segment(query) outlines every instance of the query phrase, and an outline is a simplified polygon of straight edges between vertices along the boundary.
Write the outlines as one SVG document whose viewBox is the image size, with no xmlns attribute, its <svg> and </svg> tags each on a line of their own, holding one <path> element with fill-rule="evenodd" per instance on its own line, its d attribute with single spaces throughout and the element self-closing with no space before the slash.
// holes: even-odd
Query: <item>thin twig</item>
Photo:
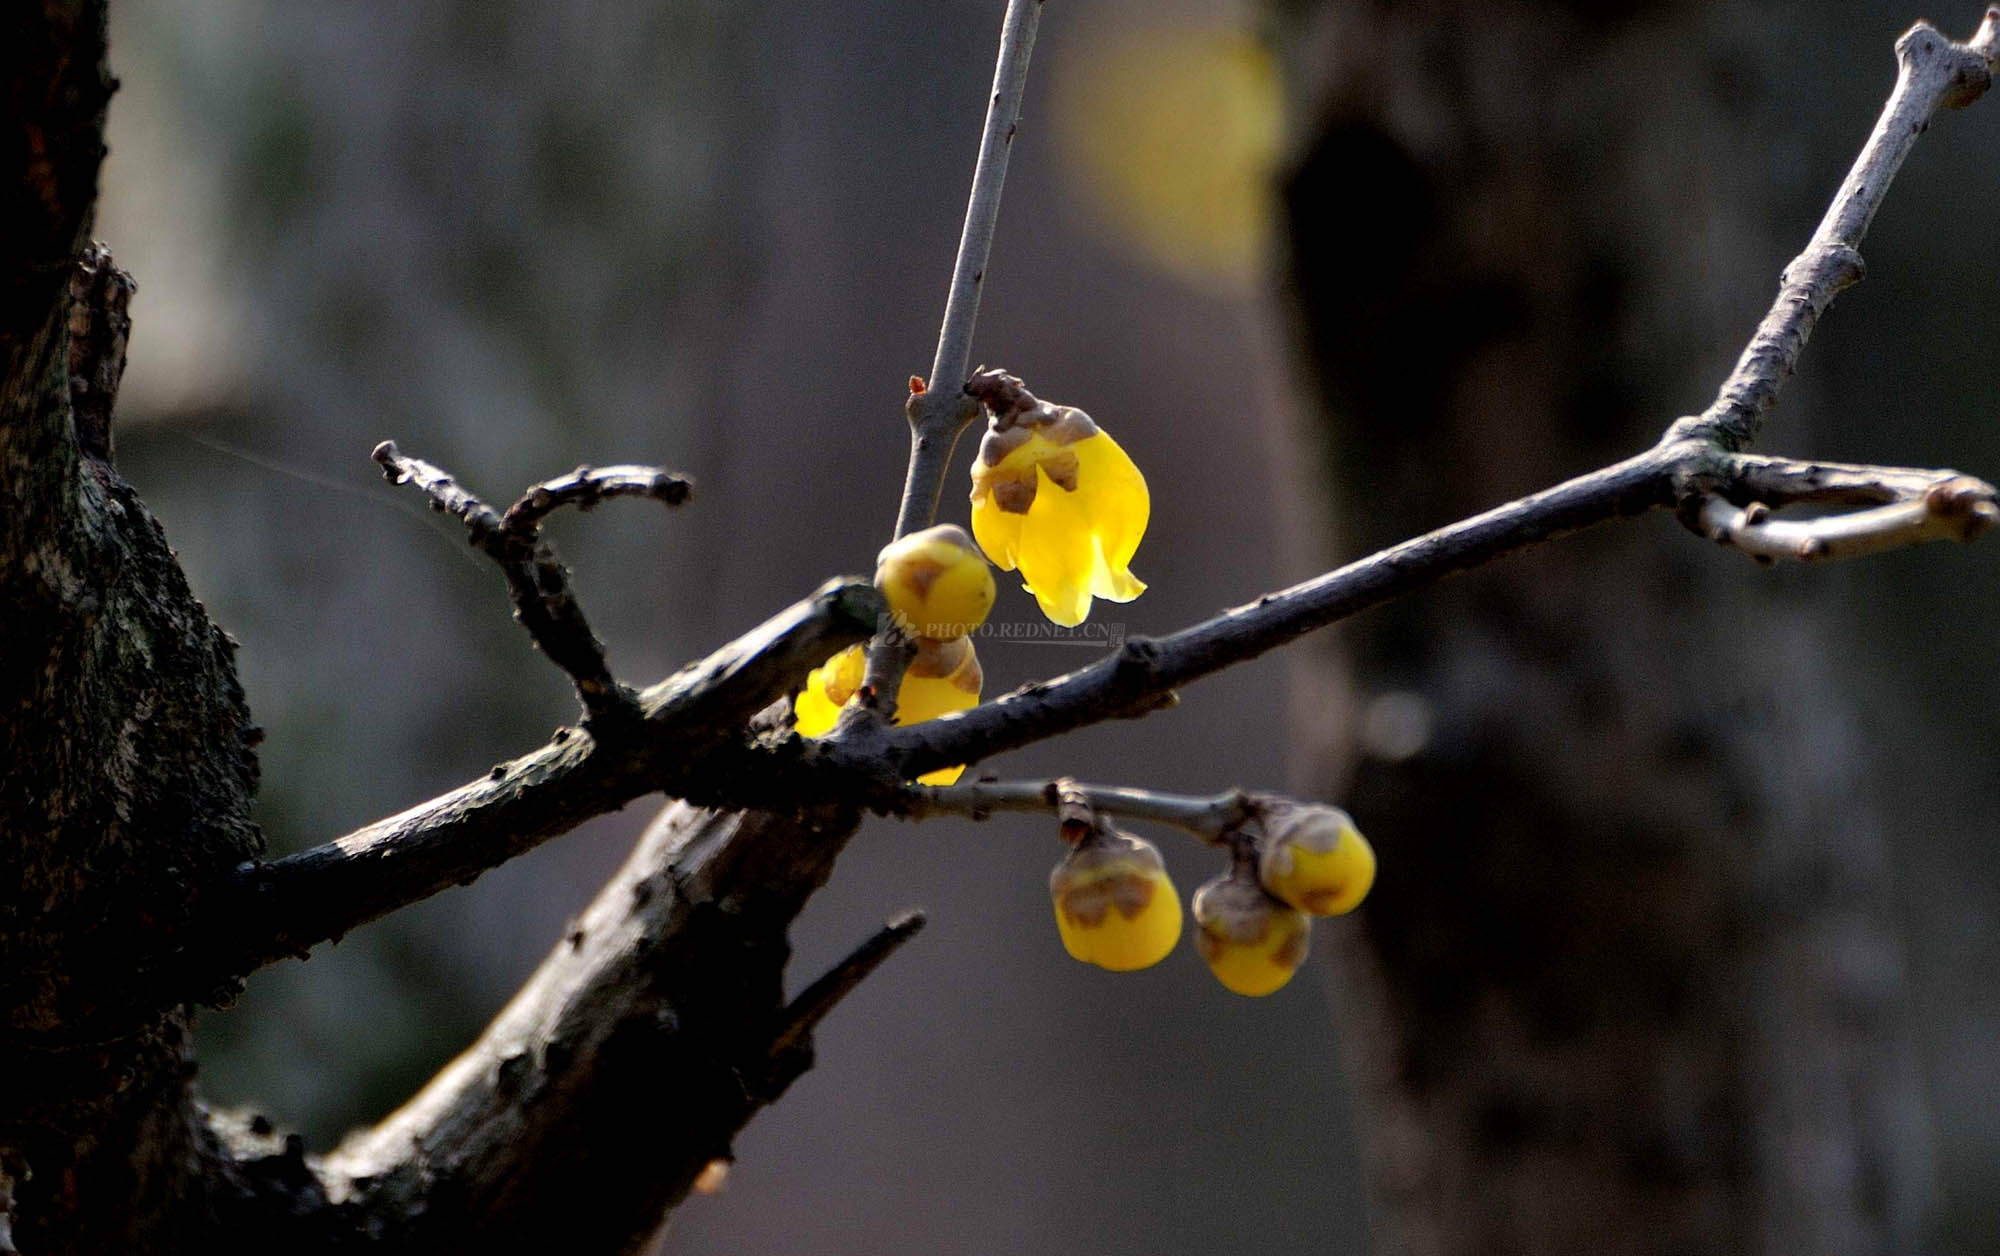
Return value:
<svg viewBox="0 0 2000 1256">
<path fill-rule="evenodd" d="M 1884 505 L 1923 497 L 1942 484 L 1968 479 L 1953 471 L 1806 461 L 1744 453 L 1731 456 L 1728 464 L 1733 474 L 1732 482 L 1716 495 L 1741 503 L 1760 502 L 1775 508 L 1795 504 L 1850 505 Z"/>
<path fill-rule="evenodd" d="M 1209 842 L 1248 819 L 1267 796 L 1234 789 L 1210 796 L 1170 794 L 1128 787 L 1081 783 L 1066 779 L 1058 781 L 979 782 L 945 787 L 906 786 L 895 814 L 915 821 L 943 814 L 956 814 L 983 821 L 998 812 L 1050 813 L 1063 818 L 1065 806 L 1078 802 L 1094 812 L 1152 822 L 1182 830 Z"/>
<path fill-rule="evenodd" d="M 1768 506 L 1760 502 L 1740 508 L 1719 497 L 1709 497 L 1701 505 L 1699 517 L 1706 534 L 1759 560 L 1827 561 L 1879 553 L 1935 539 L 1970 540 L 2000 521 L 2000 509 L 1992 486 L 1966 476 L 1944 480 L 1919 496 L 1874 508 L 1801 520 L 1774 519 Z"/>
<path fill-rule="evenodd" d="M 540 508 L 531 491 L 505 518 L 440 467 L 402 454 L 393 441 L 383 441 L 371 454 L 392 483 L 414 483 L 431 498 L 434 508 L 457 516 L 468 528 L 472 544 L 496 563 L 506 579 L 517 619 L 544 654 L 570 677 L 591 722 L 602 730 L 631 723 L 638 711 L 638 696 L 612 676 L 602 643 L 596 638 L 568 585 L 568 574 L 549 543 L 540 534 L 535 522 L 556 503 Z M 518 511 L 520 516 L 511 528 L 508 520 Z"/>
<path fill-rule="evenodd" d="M 1011 144 L 1018 126 L 1027 75 L 1043 0 L 1009 0 L 996 56 L 993 86 L 929 381 L 913 379 L 905 410 L 911 433 L 910 452 L 894 535 L 895 539 L 930 526 L 936 518 L 940 496 L 959 440 L 979 413 L 978 404 L 964 392 L 983 283 L 998 218 Z M 886 719 L 894 714 L 903 674 L 914 656 L 909 643 L 886 629 L 878 634 L 867 655 L 862 706 L 870 714 Z"/>
<path fill-rule="evenodd" d="M 1989 8 L 1976 35 L 1965 44 L 1955 44 L 1927 22 L 1917 23 L 1897 41 L 1898 77 L 1876 124 L 1806 248 L 1784 270 L 1777 298 L 1714 402 L 1701 416 L 1680 420 L 1668 438 L 1697 437 L 1713 440 L 1734 451 L 1748 447 L 1791 373 L 1819 317 L 1838 293 L 1861 278 L 1864 268 L 1858 248 L 1904 159 L 1940 108 L 1963 108 L 1988 88 L 1995 67 L 1994 50 L 2000 34 L 2000 6 Z"/>
<path fill-rule="evenodd" d="M 770 1054 L 774 1059 L 798 1048 L 830 1011 L 891 955 L 918 934 L 928 921 L 922 910 L 910 910 L 889 921 L 791 1001 L 780 1016 L 780 1029 L 773 1039 Z"/>
<path fill-rule="evenodd" d="M 650 498 L 675 508 L 692 499 L 693 483 L 686 477 L 660 468 L 628 464 L 597 468 L 582 466 L 570 473 L 531 487 L 503 516 L 503 526 L 518 534 L 531 534 L 542 519 L 557 509 L 568 505 L 587 512 L 606 498 L 632 496 Z"/>
<path fill-rule="evenodd" d="M 899 537 L 929 526 L 935 519 L 940 492 L 957 441 L 978 411 L 961 390 L 971 366 L 971 348 L 984 276 L 997 223 L 1011 143 L 1017 128 L 1042 0 L 1009 0 L 996 59 L 993 87 L 946 306 L 927 387 L 914 391 L 906 408 L 912 431 L 911 455 L 895 535 Z"/>
</svg>

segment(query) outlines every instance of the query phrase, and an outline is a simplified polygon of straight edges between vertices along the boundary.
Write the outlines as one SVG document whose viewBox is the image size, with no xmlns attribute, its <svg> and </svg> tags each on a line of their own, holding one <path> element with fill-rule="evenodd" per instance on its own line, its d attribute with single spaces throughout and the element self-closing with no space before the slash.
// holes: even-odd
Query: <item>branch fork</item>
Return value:
<svg viewBox="0 0 2000 1256">
<path fill-rule="evenodd" d="M 393 441 L 382 441 L 371 454 L 391 483 L 413 483 L 430 498 L 433 509 L 456 516 L 468 527 L 470 542 L 499 566 L 508 584 L 517 618 L 543 653 L 571 678 L 591 724 L 600 732 L 631 724 L 639 716 L 638 694 L 612 676 L 602 643 L 595 636 L 569 586 L 568 573 L 538 527 L 543 519 L 564 505 L 587 511 L 608 497 L 647 497 L 674 508 L 690 499 L 693 483 L 684 477 L 656 468 L 626 465 L 595 469 L 586 466 L 532 487 L 502 515 L 440 467 L 402 454 Z"/>
</svg>

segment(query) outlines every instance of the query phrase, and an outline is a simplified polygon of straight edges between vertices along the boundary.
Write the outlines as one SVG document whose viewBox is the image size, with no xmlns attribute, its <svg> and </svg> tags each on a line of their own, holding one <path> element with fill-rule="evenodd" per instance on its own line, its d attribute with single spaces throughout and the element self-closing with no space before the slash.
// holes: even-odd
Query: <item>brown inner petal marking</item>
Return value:
<svg viewBox="0 0 2000 1256">
<path fill-rule="evenodd" d="M 1121 914 L 1130 919 L 1135 919 L 1144 912 L 1153 900 L 1157 891 L 1157 884 L 1149 878 L 1134 876 L 1118 876 L 1109 881 L 1112 901 Z"/>
<path fill-rule="evenodd" d="M 1195 939 L 1198 950 L 1204 961 L 1213 964 L 1219 961 L 1225 949 L 1224 941 L 1212 934 L 1207 928 L 1197 930 Z"/>
<path fill-rule="evenodd" d="M 947 570 L 946 564 L 930 558 L 916 557 L 904 561 L 900 566 L 900 571 L 919 599 L 926 599 L 932 586 Z"/>
<path fill-rule="evenodd" d="M 1037 490 L 1037 482 L 1032 477 L 1025 480 L 1013 478 L 997 479 L 990 484 L 990 491 L 994 502 L 1005 513 L 1026 514 L 1031 506 Z"/>
<path fill-rule="evenodd" d="M 1331 914 L 1332 910 L 1344 892 L 1345 888 L 1344 884 L 1328 888 L 1314 888 L 1300 895 L 1306 909 L 1310 914 L 1325 915 Z"/>
<path fill-rule="evenodd" d="M 955 676 L 972 656 L 972 647 L 968 638 L 963 637 L 941 640 L 919 636 L 917 653 L 909 667 L 907 675 L 927 679 L 940 679 Z"/>
<path fill-rule="evenodd" d="M 1077 925 L 1092 929 L 1102 926 L 1106 919 L 1111 905 L 1109 887 L 1105 882 L 1092 882 L 1064 890 L 1061 896 L 1061 905 L 1065 914 Z"/>
<path fill-rule="evenodd" d="M 1305 929 L 1296 929 L 1272 951 L 1272 958 L 1274 962 L 1287 969 L 1296 969 L 1304 962 L 1309 935 Z"/>
</svg>

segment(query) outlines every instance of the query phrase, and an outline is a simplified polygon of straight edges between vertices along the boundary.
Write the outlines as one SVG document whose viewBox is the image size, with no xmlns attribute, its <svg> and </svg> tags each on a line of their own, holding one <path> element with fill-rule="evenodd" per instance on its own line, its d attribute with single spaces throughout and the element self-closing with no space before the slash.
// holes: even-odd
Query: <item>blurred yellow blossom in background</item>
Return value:
<svg viewBox="0 0 2000 1256">
<path fill-rule="evenodd" d="M 1132 26 L 1089 33 L 1070 47 L 1057 72 L 1057 100 L 1053 111 L 1058 143 L 1076 185 L 1118 239 L 1147 262 L 1199 286 L 1235 291 L 1252 283 L 1262 266 L 1276 216 L 1272 178 L 1284 134 L 1284 104 L 1278 69 L 1270 52 L 1244 30 L 1219 25 L 1203 29 Z"/>
</svg>

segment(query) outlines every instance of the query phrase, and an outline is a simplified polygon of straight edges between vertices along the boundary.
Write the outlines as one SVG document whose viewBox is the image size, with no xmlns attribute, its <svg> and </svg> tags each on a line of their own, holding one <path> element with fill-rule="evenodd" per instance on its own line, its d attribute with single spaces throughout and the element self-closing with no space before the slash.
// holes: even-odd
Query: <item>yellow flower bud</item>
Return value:
<svg viewBox="0 0 2000 1256">
<path fill-rule="evenodd" d="M 1149 521 L 1150 501 L 1145 479 L 1123 449 L 1080 409 L 1044 404 L 991 423 L 973 470 L 972 529 L 989 557 L 1003 570 L 1020 570 L 1028 588 L 1052 622 L 1072 627 L 1087 618 L 1094 597 L 1129 603 L 1147 587 L 1128 570 Z"/>
<path fill-rule="evenodd" d="M 1059 934 L 1068 953 L 1074 958 L 1115 972 L 1148 968 L 1172 952 L 1184 923 L 1179 898 L 1155 846 L 1122 831 L 1101 827 L 1086 835 L 1051 873 L 1050 887 Z"/>
<path fill-rule="evenodd" d="M 1263 839 L 1258 844 L 1260 880 L 1267 891 L 1299 910 L 1318 916 L 1341 915 L 1358 906 L 1372 886 L 1376 871 L 1376 855 L 1345 812 L 1330 806 L 1303 804 L 1271 808 L 1266 814 Z"/>
<path fill-rule="evenodd" d="M 984 676 L 970 639 L 962 637 L 948 641 L 918 639 L 918 652 L 902 682 L 893 723 L 901 727 L 977 706 Z M 865 672 L 865 647 L 849 647 L 809 674 L 807 683 L 794 700 L 795 727 L 802 736 L 818 738 L 832 731 L 842 709 L 861 687 Z M 955 784 L 964 770 L 961 764 L 922 774 L 917 781 L 931 785 Z"/>
<path fill-rule="evenodd" d="M 1197 948 L 1217 979 L 1232 992 L 1255 997 L 1271 994 L 1286 984 L 1306 957 L 1310 936 L 1310 920 L 1306 915 L 1270 897 L 1242 866 L 1203 885 L 1193 897 Z"/>
<path fill-rule="evenodd" d="M 944 640 L 964 637 L 984 623 L 997 595 L 990 567 L 964 529 L 947 523 L 902 537 L 880 551 L 874 582 L 885 596 L 902 629 L 911 636 Z"/>
</svg>

